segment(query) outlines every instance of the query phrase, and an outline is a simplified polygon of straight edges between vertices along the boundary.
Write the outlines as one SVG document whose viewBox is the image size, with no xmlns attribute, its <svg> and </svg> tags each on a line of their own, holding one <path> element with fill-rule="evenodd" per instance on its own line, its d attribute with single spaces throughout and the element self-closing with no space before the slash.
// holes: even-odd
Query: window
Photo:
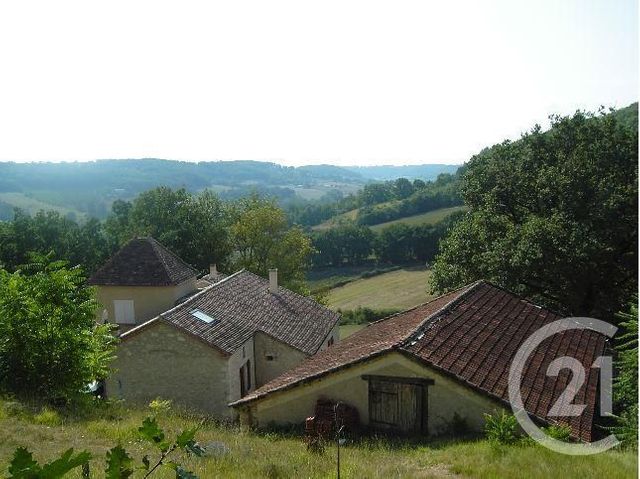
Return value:
<svg viewBox="0 0 640 479">
<path fill-rule="evenodd" d="M 251 363 L 249 359 L 246 364 L 247 382 L 246 380 L 247 386 L 247 390 L 250 390 L 251 388 Z"/>
<path fill-rule="evenodd" d="M 333 345 L 334 344 L 334 340 L 333 335 L 328 341 L 327 346 L 329 347 Z"/>
<path fill-rule="evenodd" d="M 193 309 L 195 310 L 190 311 L 190 314 L 202 321 L 209 324 L 214 322 L 216 320 L 210 316 L 198 309 Z"/>
<path fill-rule="evenodd" d="M 272 354 L 265 354 L 265 357 L 267 361 L 273 361 L 275 360 L 275 356 Z"/>
<path fill-rule="evenodd" d="M 113 300 L 114 308 L 115 322 L 119 324 L 135 324 L 134 300 Z"/>
</svg>

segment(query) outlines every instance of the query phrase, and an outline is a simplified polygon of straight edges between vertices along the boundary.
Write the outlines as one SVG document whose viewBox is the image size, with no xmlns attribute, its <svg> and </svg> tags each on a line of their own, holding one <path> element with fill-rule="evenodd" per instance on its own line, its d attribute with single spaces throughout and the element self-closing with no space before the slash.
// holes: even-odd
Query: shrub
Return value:
<svg viewBox="0 0 640 479">
<path fill-rule="evenodd" d="M 172 400 L 164 400 L 158 397 L 149 403 L 149 407 L 154 414 L 154 415 L 163 414 L 167 412 L 171 409 L 172 404 Z"/>
<path fill-rule="evenodd" d="M 38 414 L 33 415 L 33 421 L 37 424 L 48 426 L 56 426 L 61 424 L 62 420 L 58 412 L 47 407 L 44 407 Z"/>
<path fill-rule="evenodd" d="M 565 425 L 552 425 L 543 429 L 546 435 L 554 439 L 566 442 L 570 441 L 571 433 L 571 428 Z"/>
<path fill-rule="evenodd" d="M 75 398 L 92 380 L 104 378 L 108 371 L 108 364 L 112 357 L 115 339 L 109 325 L 96 325 L 95 314 L 98 305 L 94 298 L 94 290 L 85 285 L 85 277 L 79 268 L 67 268 L 66 263 L 59 261 L 51 262 L 48 257 L 36 257 L 34 263 L 26 266 L 12 274 L 0 269 L 0 365 L 0 389 L 24 398 L 59 404 Z"/>
<path fill-rule="evenodd" d="M 518 424 L 514 415 L 502 411 L 499 413 L 489 414 L 485 414 L 485 426 L 484 428 L 486 437 L 491 441 L 500 444 L 513 444 L 518 438 L 517 432 Z"/>
<path fill-rule="evenodd" d="M 373 309 L 365 307 L 359 307 L 354 310 L 345 310 L 347 311 L 337 310 L 341 315 L 341 324 L 366 324 L 388 316 L 398 312 L 397 310 L 377 309 Z"/>
</svg>

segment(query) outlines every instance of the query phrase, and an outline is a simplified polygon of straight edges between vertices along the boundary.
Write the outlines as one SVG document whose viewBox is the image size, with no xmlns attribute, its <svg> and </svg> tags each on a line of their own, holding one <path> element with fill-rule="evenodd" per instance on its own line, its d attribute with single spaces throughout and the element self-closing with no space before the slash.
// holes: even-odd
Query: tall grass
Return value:
<svg viewBox="0 0 640 479">
<path fill-rule="evenodd" d="M 122 403 L 99 404 L 75 410 L 56 411 L 60 420 L 41 424 L 34 418 L 44 412 L 36 407 L 20 407 L 13 403 L 0 401 L 0 477 L 6 473 L 8 461 L 17 446 L 28 446 L 40 462 L 50 460 L 69 447 L 89 450 L 94 456 L 90 467 L 94 471 L 102 471 L 106 451 L 119 442 L 138 460 L 151 451 L 136 431 L 144 418 L 157 413 L 159 423 L 170 435 L 206 420 L 196 437 L 202 445 L 212 445 L 210 457 L 196 458 L 180 454 L 174 459 L 203 478 L 324 478 L 335 477 L 336 462 L 334 445 L 329 443 L 321 455 L 309 453 L 301 438 L 292 434 L 250 432 L 232 424 L 223 424 L 186 411 L 143 408 L 128 408 Z M 444 442 L 438 441 L 422 443 L 374 438 L 348 444 L 341 448 L 341 478 L 469 477 L 490 478 L 545 478 L 549 477 L 576 478 L 628 478 L 637 474 L 637 459 L 632 452 L 610 452 L 596 456 L 577 458 L 556 454 L 536 445 L 527 444 L 496 447 L 487 441 Z M 175 478 L 175 471 L 161 471 L 158 477 Z M 45 416 L 52 417 L 48 411 Z"/>
</svg>

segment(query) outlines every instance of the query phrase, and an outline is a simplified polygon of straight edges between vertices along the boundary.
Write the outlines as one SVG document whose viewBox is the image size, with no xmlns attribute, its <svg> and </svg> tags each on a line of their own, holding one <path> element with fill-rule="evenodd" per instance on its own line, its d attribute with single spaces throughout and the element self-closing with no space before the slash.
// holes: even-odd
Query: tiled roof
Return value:
<svg viewBox="0 0 640 479">
<path fill-rule="evenodd" d="M 208 273 L 197 280 L 196 286 L 200 289 L 202 289 L 212 285 L 218 282 L 227 277 L 225 273 L 217 272 L 214 274 Z"/>
<path fill-rule="evenodd" d="M 322 376 L 327 373 L 354 363 L 359 362 L 389 351 L 409 338 L 426 320 L 466 292 L 466 287 L 438 298 L 428 303 L 370 324 L 366 327 L 310 358 L 246 396 L 235 404 L 247 402 L 258 398 L 274 391 L 291 387 L 300 382 Z"/>
<path fill-rule="evenodd" d="M 281 390 L 390 350 L 397 350 L 426 364 L 503 403 L 508 402 L 507 379 L 512 359 L 520 346 L 531 334 L 542 326 L 561 318 L 557 313 L 540 307 L 513 294 L 486 282 L 478 282 L 421 306 L 373 324 L 332 347 L 305 361 L 291 371 L 271 381 L 235 404 L 245 403 L 275 391 Z M 525 365 L 521 391 L 526 410 L 535 417 L 551 421 L 547 416 L 550 408 L 568 384 L 571 374 L 565 369 L 556 377 L 545 374 L 551 361 L 562 356 L 576 357 L 588 372 L 584 385 L 579 388 L 574 403 L 588 405 L 580 416 L 572 418 L 557 418 L 557 422 L 569 424 L 574 436 L 586 441 L 591 441 L 596 402 L 598 374 L 590 365 L 605 349 L 605 336 L 590 330 L 571 330 L 552 336 L 536 349 Z"/>
<path fill-rule="evenodd" d="M 122 286 L 170 286 L 179 284 L 197 275 L 197 271 L 153 238 L 149 237 L 133 239 L 126 244 L 103 266 L 88 280 L 88 284 L 97 285 Z"/>
<path fill-rule="evenodd" d="M 269 281 L 247 271 L 242 270 L 210 286 L 158 317 L 123 334 L 122 339 L 132 336 L 154 321 L 163 320 L 193 335 L 228 354 L 232 353 L 245 343 L 255 332 L 261 331 L 307 354 L 315 354 L 339 319 L 339 315 L 311 299 L 297 294 L 283 287 L 279 287 L 276 294 L 269 292 Z M 197 309 L 213 319 L 209 324 L 193 316 L 191 312 Z"/>
</svg>

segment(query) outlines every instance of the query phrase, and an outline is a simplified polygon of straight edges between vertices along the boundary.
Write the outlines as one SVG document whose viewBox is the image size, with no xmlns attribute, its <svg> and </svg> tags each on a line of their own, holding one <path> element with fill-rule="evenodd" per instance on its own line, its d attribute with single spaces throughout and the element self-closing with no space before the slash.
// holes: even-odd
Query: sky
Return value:
<svg viewBox="0 0 640 479">
<path fill-rule="evenodd" d="M 252 159 L 291 165 L 328 163 L 339 165 L 462 163 L 483 148 L 509 138 L 517 138 L 537 122 L 545 126 L 550 113 L 569 114 L 578 109 L 596 110 L 599 106 L 622 107 L 638 100 L 638 3 L 630 0 L 388 1 L 204 1 L 25 1 L 0 3 L 0 161 L 81 161 L 111 158 L 163 158 L 194 161 Z"/>
</svg>

